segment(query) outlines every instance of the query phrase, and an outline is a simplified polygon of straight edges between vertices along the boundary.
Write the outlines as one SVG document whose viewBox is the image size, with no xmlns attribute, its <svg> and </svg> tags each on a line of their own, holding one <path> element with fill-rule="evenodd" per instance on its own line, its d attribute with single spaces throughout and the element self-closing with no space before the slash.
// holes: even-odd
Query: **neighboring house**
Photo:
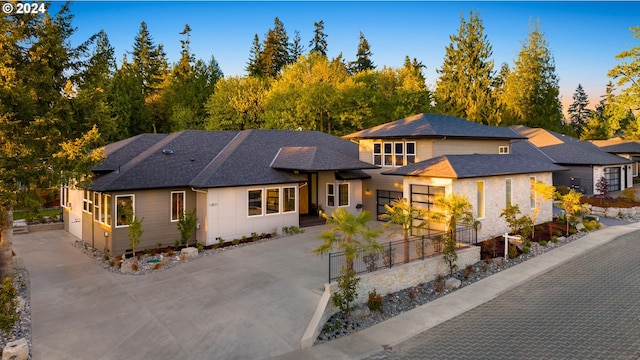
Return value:
<svg viewBox="0 0 640 360">
<path fill-rule="evenodd" d="M 597 194 L 596 185 L 602 177 L 608 182 L 608 191 L 618 191 L 633 186 L 633 170 L 631 161 L 606 152 L 602 150 L 590 142 L 584 141 L 562 134 L 539 128 L 531 128 L 519 125 L 510 127 L 517 133 L 528 139 L 524 141 L 513 140 L 512 147 L 514 153 L 541 159 L 547 159 L 552 161 L 556 164 L 568 168 L 568 171 L 553 173 L 553 185 L 577 189 L 586 194 Z"/>
<path fill-rule="evenodd" d="M 361 169 L 377 167 L 358 160 L 358 148 L 355 144 L 321 132 L 267 130 L 225 131 L 195 131 L 189 130 L 171 134 L 143 134 L 105 146 L 106 159 L 92 169 L 95 175 L 92 182 L 84 189 L 65 187 L 62 192 L 65 226 L 68 231 L 97 248 L 113 254 L 121 254 L 129 250 L 127 211 L 144 220 L 140 249 L 173 244 L 179 237 L 177 222 L 184 213 L 195 209 L 198 220 L 197 229 L 192 239 L 208 246 L 221 240 L 228 241 L 255 233 L 281 232 L 282 227 L 299 226 L 301 216 L 318 216 L 319 207 L 329 213 L 340 206 L 356 213 L 362 206 L 362 179 L 369 177 Z"/>
<path fill-rule="evenodd" d="M 632 169 L 632 175 L 634 178 L 638 177 L 638 172 L 640 164 L 640 140 L 625 140 L 617 138 L 606 140 L 592 140 L 591 142 L 602 150 L 611 154 L 613 154 L 632 161 L 633 162 Z"/>
<path fill-rule="evenodd" d="M 344 137 L 358 142 L 360 147 L 360 160 L 382 167 L 365 171 L 372 177 L 363 181 L 364 192 L 363 199 L 364 208 L 380 216 L 386 212 L 384 206 L 399 198 L 406 198 L 415 206 L 432 210 L 433 201 L 437 196 L 454 193 L 466 195 L 473 205 L 475 217 L 482 225 L 478 235 L 480 240 L 508 231 L 507 223 L 499 215 L 508 203 L 518 205 L 524 215 L 532 215 L 531 181 L 551 182 L 552 172 L 565 169 L 546 160 L 531 159 L 526 156 L 511 155 L 511 141 L 526 139 L 506 127 L 487 126 L 451 116 L 428 114 L 419 114 L 407 118 L 384 124 L 348 135 Z M 542 205 L 536 222 L 544 222 L 552 219 L 552 203 L 548 201 Z M 429 226 L 436 228 L 436 223 Z"/>
</svg>

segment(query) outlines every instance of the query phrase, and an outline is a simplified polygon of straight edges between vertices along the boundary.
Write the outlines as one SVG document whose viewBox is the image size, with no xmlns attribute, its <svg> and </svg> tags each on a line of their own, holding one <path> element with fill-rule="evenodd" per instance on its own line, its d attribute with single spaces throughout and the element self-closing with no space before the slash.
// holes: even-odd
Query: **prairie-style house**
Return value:
<svg viewBox="0 0 640 360">
<path fill-rule="evenodd" d="M 129 251 L 127 211 L 143 221 L 143 233 L 138 249 L 153 248 L 160 245 L 172 245 L 179 237 L 177 222 L 186 211 L 196 210 L 198 225 L 192 240 L 207 245 L 261 233 L 280 232 L 283 227 L 299 226 L 301 217 L 316 216 L 320 208 L 329 213 L 342 206 L 352 212 L 359 211 L 362 201 L 362 180 L 369 176 L 360 170 L 378 167 L 358 160 L 358 145 L 321 132 L 305 131 L 253 130 L 237 131 L 202 131 L 189 130 L 171 134 L 142 134 L 105 146 L 106 159 L 93 168 L 94 180 L 84 188 L 65 186 L 62 191 L 65 229 L 98 249 L 117 255 Z"/>
<path fill-rule="evenodd" d="M 385 213 L 385 204 L 390 204 L 394 199 L 406 198 L 416 207 L 432 210 L 434 199 L 447 193 L 465 194 L 473 206 L 475 219 L 481 223 L 478 233 L 479 241 L 508 231 L 507 224 L 499 214 L 510 204 L 518 205 L 523 215 L 531 215 L 536 205 L 541 206 L 536 223 L 552 220 L 552 201 L 536 204 L 531 184 L 540 181 L 551 184 L 553 172 L 566 170 L 548 160 L 541 160 L 511 153 L 511 141 L 524 140 L 523 136 L 506 127 L 487 126 L 451 116 L 428 114 L 420 114 L 343 136 L 359 144 L 359 159 L 381 168 L 364 170 L 371 178 L 363 180 L 363 207 L 379 216 Z M 438 224 L 429 224 L 434 228 L 438 228 Z"/>
</svg>

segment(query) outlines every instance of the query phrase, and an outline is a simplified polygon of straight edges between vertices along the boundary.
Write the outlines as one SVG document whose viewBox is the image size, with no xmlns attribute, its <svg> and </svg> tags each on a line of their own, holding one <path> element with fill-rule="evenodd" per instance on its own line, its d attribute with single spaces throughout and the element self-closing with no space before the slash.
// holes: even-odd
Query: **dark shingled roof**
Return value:
<svg viewBox="0 0 640 360">
<path fill-rule="evenodd" d="M 93 169 L 97 175 L 90 186 L 94 191 L 117 191 L 174 187 L 196 187 L 200 188 L 256 185 L 304 181 L 303 177 L 289 170 L 308 170 L 303 168 L 298 169 L 282 160 L 287 170 L 278 170 L 271 167 L 282 148 L 313 147 L 330 149 L 330 153 L 322 151 L 311 159 L 311 163 L 322 164 L 324 168 L 315 170 L 347 170 L 368 168 L 372 165 L 358 161 L 358 145 L 321 132 L 268 130 L 218 131 L 188 130 L 172 134 L 143 134 L 105 146 L 107 158 Z M 332 159 L 321 159 L 319 155 L 331 155 L 335 160 L 334 167 L 330 166 Z M 305 156 L 297 155 L 297 161 L 303 161 Z"/>
<path fill-rule="evenodd" d="M 275 169 L 314 171 L 337 170 L 374 169 L 379 167 L 359 160 L 350 156 L 345 155 L 326 147 L 308 146 L 291 146 L 281 148 L 274 160 L 271 167 Z"/>
<path fill-rule="evenodd" d="M 636 140 L 631 140 L 612 139 L 608 140 L 596 140 L 590 141 L 604 151 L 615 154 L 640 154 L 640 141 Z"/>
<path fill-rule="evenodd" d="M 440 156 L 385 172 L 382 174 L 389 175 L 419 176 L 460 179 L 502 175 L 562 171 L 567 169 L 547 161 L 543 161 L 537 160 L 524 156 L 509 154 L 471 154 L 467 155 L 446 155 Z"/>
<path fill-rule="evenodd" d="M 469 121 L 456 117 L 444 115 L 430 114 L 418 114 L 409 117 L 343 136 L 343 138 L 350 139 L 373 139 L 396 138 L 441 138 L 445 137 L 454 138 L 499 139 L 518 139 L 523 137 L 506 127 L 489 126 Z"/>
<path fill-rule="evenodd" d="M 529 143 L 534 146 L 556 164 L 565 165 L 616 165 L 630 163 L 630 161 L 604 151 L 588 141 L 581 141 L 575 138 L 562 134 L 548 130 L 539 128 L 531 128 L 521 125 L 510 127 L 523 136 L 527 137 Z M 513 141 L 512 144 L 512 152 L 517 154 L 528 155 L 531 149 L 520 142 Z"/>
</svg>

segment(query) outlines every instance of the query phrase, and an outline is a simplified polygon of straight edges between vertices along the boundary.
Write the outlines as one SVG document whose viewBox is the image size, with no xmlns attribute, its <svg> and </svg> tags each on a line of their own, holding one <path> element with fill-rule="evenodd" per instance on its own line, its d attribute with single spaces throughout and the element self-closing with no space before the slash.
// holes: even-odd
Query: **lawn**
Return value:
<svg viewBox="0 0 640 360">
<path fill-rule="evenodd" d="M 60 209 L 42 209 L 44 210 L 40 210 L 39 215 L 44 216 L 49 216 L 51 219 L 52 217 L 60 215 Z M 24 210 L 17 210 L 13 212 L 13 219 L 16 220 L 22 219 L 26 219 L 30 214 L 28 211 Z"/>
</svg>

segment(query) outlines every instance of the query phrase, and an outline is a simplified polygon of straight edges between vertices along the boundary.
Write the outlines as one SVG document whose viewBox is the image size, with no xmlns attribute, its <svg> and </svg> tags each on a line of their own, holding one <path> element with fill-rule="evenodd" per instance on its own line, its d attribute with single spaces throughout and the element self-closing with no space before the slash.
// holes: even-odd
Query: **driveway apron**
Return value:
<svg viewBox="0 0 640 360">
<path fill-rule="evenodd" d="M 77 239 L 63 230 L 32 233 L 14 236 L 14 252 L 25 261 L 31 280 L 32 344 L 34 359 L 189 359 L 264 359 L 298 349 L 304 331 L 316 308 L 326 277 L 327 261 L 312 254 L 311 250 L 319 245 L 318 235 L 323 226 L 308 228 L 306 233 L 242 247 L 202 257 L 166 270 L 147 275 L 124 275 L 107 271 L 71 244 Z"/>
</svg>

